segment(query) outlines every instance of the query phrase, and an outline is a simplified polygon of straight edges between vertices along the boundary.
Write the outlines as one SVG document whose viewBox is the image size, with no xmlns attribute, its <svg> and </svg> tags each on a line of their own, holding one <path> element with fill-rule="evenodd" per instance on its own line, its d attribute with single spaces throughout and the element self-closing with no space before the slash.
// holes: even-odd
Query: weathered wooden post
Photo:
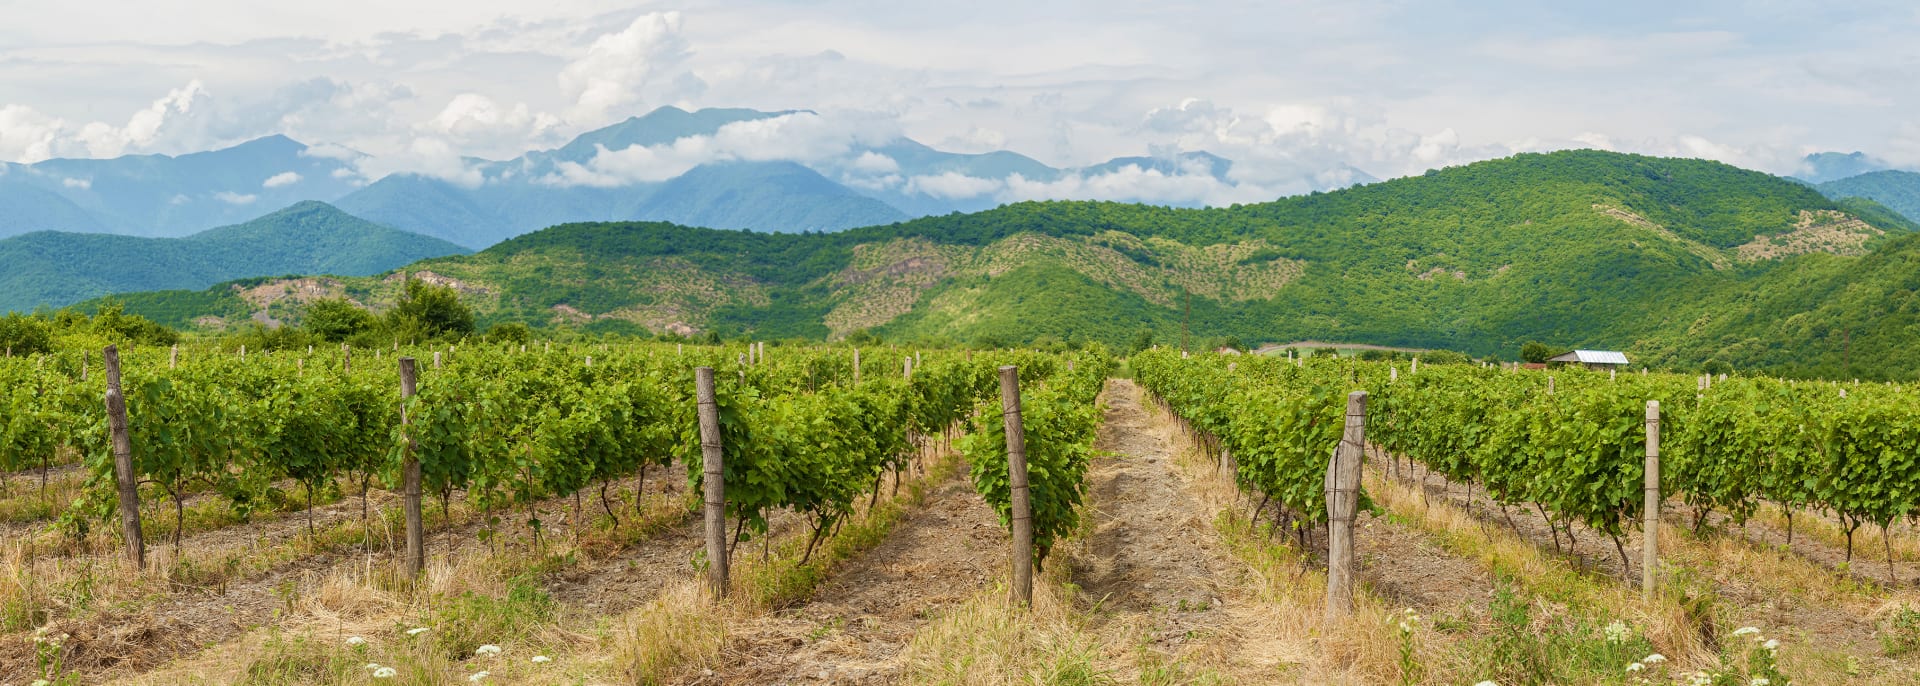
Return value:
<svg viewBox="0 0 1920 686">
<path fill-rule="evenodd" d="M 1661 499 L 1659 454 L 1660 432 L 1660 410 L 1658 400 L 1649 400 L 1646 406 L 1645 421 L 1645 437 L 1646 445 L 1643 520 L 1643 601 L 1651 603 L 1654 598 L 1657 579 L 1657 544 Z"/>
<path fill-rule="evenodd" d="M 442 367 L 442 353 L 436 350 L 433 355 L 433 368 L 437 370 Z"/>
<path fill-rule="evenodd" d="M 1032 604 L 1033 526 L 1017 366 L 1000 366 L 999 373 L 1008 455 L 1012 546 L 1013 585 L 1011 591 L 1011 602 L 1024 607 Z"/>
<path fill-rule="evenodd" d="M 343 342 L 341 346 L 343 359 L 343 364 L 342 369 L 344 374 L 351 374 L 351 348 L 349 343 Z"/>
<path fill-rule="evenodd" d="M 710 583 L 715 598 L 725 598 L 728 588 L 728 553 L 726 540 L 723 456 L 713 369 L 705 366 L 696 368 L 696 396 L 703 462 L 704 509 L 706 541 Z"/>
<path fill-rule="evenodd" d="M 1348 395 L 1343 436 L 1333 453 L 1325 478 L 1325 489 L 1329 514 L 1328 579 L 1325 612 L 1329 620 L 1346 617 L 1354 611 L 1355 548 L 1353 534 L 1364 455 L 1366 391 L 1354 391 Z"/>
<path fill-rule="evenodd" d="M 406 543 L 405 565 L 408 577 L 417 577 L 424 569 L 425 546 L 422 507 L 422 471 L 411 435 L 412 430 L 408 427 L 408 445 L 403 454 L 402 472 Z M 401 357 L 398 362 L 402 399 L 402 426 L 410 426 L 412 420 L 406 411 L 405 400 L 415 396 L 417 376 L 414 357 Z"/>
<path fill-rule="evenodd" d="M 144 543 L 139 515 L 138 480 L 133 467 L 126 406 L 121 385 L 120 365 L 116 345 L 107 345 L 103 351 L 107 377 L 105 401 L 109 422 L 111 446 L 118 493 L 118 507 L 128 554 L 136 569 L 144 569 Z"/>
<path fill-rule="evenodd" d="M 1416 357 L 1412 359 L 1410 373 L 1417 374 L 1419 365 L 1419 358 Z"/>
<path fill-rule="evenodd" d="M 904 362 L 903 371 L 903 378 L 911 380 L 914 365 L 912 357 L 906 357 Z"/>
<path fill-rule="evenodd" d="M 238 359 L 243 362 L 245 361 L 246 357 L 246 347 L 243 343 L 243 345 L 239 346 Z"/>
<path fill-rule="evenodd" d="M 852 381 L 854 385 L 859 385 L 861 378 L 861 370 L 860 353 L 858 348 L 854 348 L 852 352 L 853 361 L 852 362 Z"/>
<path fill-rule="evenodd" d="M 169 369 L 173 369 L 177 368 L 179 350 L 177 343 L 176 345 L 171 346 L 169 358 Z"/>
</svg>

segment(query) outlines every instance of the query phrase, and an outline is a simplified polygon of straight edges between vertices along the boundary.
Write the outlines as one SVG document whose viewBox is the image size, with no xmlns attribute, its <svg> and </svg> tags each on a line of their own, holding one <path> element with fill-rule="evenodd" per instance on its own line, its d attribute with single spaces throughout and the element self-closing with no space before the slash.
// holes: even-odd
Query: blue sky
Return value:
<svg viewBox="0 0 1920 686">
<path fill-rule="evenodd" d="M 1862 150 L 1902 166 L 1920 165 L 1919 9 L 1899 2 L 1610 2 L 1606 3 L 1322 1 L 1282 2 L 916 3 L 822 0 L 633 4 L 595 0 L 266 3 L 231 0 L 0 2 L 0 160 L 201 150 L 275 132 L 364 151 L 368 175 L 401 170 L 454 175 L 464 154 L 503 159 L 663 105 L 813 109 L 821 118 L 794 135 L 839 138 L 899 133 L 952 151 L 1010 149 L 1062 167 L 1175 149 L 1205 149 L 1233 158 L 1259 193 L 1300 191 L 1346 164 L 1385 178 L 1520 151 L 1580 147 L 1711 158 L 1788 174 L 1809 151 Z"/>
</svg>

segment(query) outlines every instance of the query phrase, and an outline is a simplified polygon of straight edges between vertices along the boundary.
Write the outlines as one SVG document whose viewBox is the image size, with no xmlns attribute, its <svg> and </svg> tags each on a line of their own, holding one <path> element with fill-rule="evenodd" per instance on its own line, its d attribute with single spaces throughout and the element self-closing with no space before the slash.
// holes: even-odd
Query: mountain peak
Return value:
<svg viewBox="0 0 1920 686">
<path fill-rule="evenodd" d="M 1889 168 L 1887 163 L 1858 151 L 1849 153 L 1831 152 L 1820 152 L 1807 155 L 1802 162 L 1796 176 L 1809 183 L 1820 184 Z"/>
</svg>

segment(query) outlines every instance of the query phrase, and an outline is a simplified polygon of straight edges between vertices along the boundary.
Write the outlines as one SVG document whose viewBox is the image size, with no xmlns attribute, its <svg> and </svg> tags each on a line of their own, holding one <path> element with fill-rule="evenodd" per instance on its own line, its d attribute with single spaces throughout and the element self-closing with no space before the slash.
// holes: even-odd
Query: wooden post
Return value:
<svg viewBox="0 0 1920 686">
<path fill-rule="evenodd" d="M 1333 620 L 1351 615 L 1354 607 L 1355 548 L 1353 530 L 1364 458 L 1366 391 L 1354 391 L 1348 395 L 1343 436 L 1333 453 L 1325 478 L 1325 490 L 1329 514 L 1328 579 L 1325 612 L 1328 619 Z"/>
<path fill-rule="evenodd" d="M 1419 358 L 1415 357 L 1411 363 L 1411 368 L 1410 373 L 1414 373 L 1417 374 L 1419 365 Z"/>
<path fill-rule="evenodd" d="M 1555 377 L 1550 375 L 1548 381 L 1546 394 L 1551 395 L 1555 393 Z"/>
<path fill-rule="evenodd" d="M 303 374 L 304 370 L 304 358 L 296 358 L 296 370 L 298 374 Z"/>
<path fill-rule="evenodd" d="M 1025 443 L 1022 423 L 1018 371 L 1016 366 L 1001 366 L 999 374 L 1007 445 L 1011 509 L 1013 585 L 1011 591 L 1011 602 L 1020 606 L 1029 606 L 1032 600 L 1033 530 Z"/>
<path fill-rule="evenodd" d="M 1397 382 L 1398 374 L 1397 370 L 1397 366 L 1390 366 L 1390 382 Z"/>
<path fill-rule="evenodd" d="M 342 369 L 344 374 L 351 374 L 351 348 L 349 343 L 343 342 L 341 346 L 343 359 L 343 364 Z"/>
<path fill-rule="evenodd" d="M 171 346 L 169 358 L 169 369 L 173 369 L 177 368 L 178 356 L 178 344 Z"/>
<path fill-rule="evenodd" d="M 914 363 L 912 357 L 906 357 L 904 361 L 903 372 L 903 379 L 911 380 Z"/>
<path fill-rule="evenodd" d="M 433 357 L 433 368 L 437 370 L 442 367 L 442 357 L 441 352 L 435 350 Z"/>
<path fill-rule="evenodd" d="M 590 355 L 585 357 L 585 367 L 590 368 L 593 366 L 593 357 Z"/>
<path fill-rule="evenodd" d="M 417 577 L 424 569 L 424 527 L 422 511 L 422 470 L 411 439 L 411 429 L 406 429 L 409 433 L 409 444 L 404 453 L 402 467 L 406 544 L 406 571 L 409 577 Z M 415 397 L 417 376 L 414 357 L 403 357 L 398 360 L 402 399 Z M 402 426 L 410 425 L 410 418 L 402 405 Z"/>
<path fill-rule="evenodd" d="M 1657 576 L 1657 546 L 1660 504 L 1661 500 L 1659 453 L 1660 431 L 1660 410 L 1658 401 L 1650 400 L 1646 406 L 1645 441 L 1646 445 L 1643 518 L 1643 571 L 1642 578 L 1644 602 L 1651 603 L 1654 598 Z"/>
<path fill-rule="evenodd" d="M 715 598 L 725 598 L 728 588 L 729 565 L 726 537 L 723 456 L 715 390 L 713 368 L 704 366 L 696 368 L 696 394 L 703 463 L 704 509 L 707 552 L 710 582 Z"/>
<path fill-rule="evenodd" d="M 244 362 L 246 358 L 246 347 L 244 344 L 239 347 L 238 358 L 240 361 Z"/>
<path fill-rule="evenodd" d="M 128 554 L 136 569 L 144 569 L 144 543 L 139 515 L 138 482 L 132 460 L 127 414 L 121 383 L 120 365 L 116 345 L 107 345 L 103 351 L 107 380 L 105 401 L 109 422 L 111 444 L 118 495 L 118 507 Z"/>
<path fill-rule="evenodd" d="M 860 355 L 858 347 L 852 350 L 853 356 L 853 368 L 852 381 L 854 385 L 860 384 Z"/>
</svg>

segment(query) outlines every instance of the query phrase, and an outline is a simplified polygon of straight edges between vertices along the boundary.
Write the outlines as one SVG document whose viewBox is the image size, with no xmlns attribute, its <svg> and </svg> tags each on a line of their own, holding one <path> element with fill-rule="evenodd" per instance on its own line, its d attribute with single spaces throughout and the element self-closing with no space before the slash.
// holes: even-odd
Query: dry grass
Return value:
<svg viewBox="0 0 1920 686">
<path fill-rule="evenodd" d="M 1113 682 L 1109 669 L 1101 664 L 1106 652 L 1087 628 L 1085 620 L 1073 609 L 1072 589 L 1051 578 L 1035 584 L 1033 606 L 1029 609 L 1016 609 L 1009 604 L 1005 580 L 979 592 L 962 605 L 941 615 L 920 630 L 904 653 L 904 682 L 911 684 L 937 684 L 943 686 L 1012 686 L 1018 684 L 1096 684 Z"/>
<path fill-rule="evenodd" d="M 1657 595 L 1652 605 L 1642 604 L 1640 590 L 1581 573 L 1541 550 L 1537 545 L 1501 528 L 1481 521 L 1451 503 L 1428 499 L 1425 492 L 1368 471 L 1363 486 L 1374 500 L 1394 515 L 1435 537 L 1447 551 L 1479 560 L 1482 565 L 1516 581 L 1530 592 L 1568 606 L 1578 607 L 1632 623 L 1663 654 L 1676 659 L 1705 654 L 1698 630 L 1681 605 L 1681 599 L 1669 594 Z"/>
</svg>

